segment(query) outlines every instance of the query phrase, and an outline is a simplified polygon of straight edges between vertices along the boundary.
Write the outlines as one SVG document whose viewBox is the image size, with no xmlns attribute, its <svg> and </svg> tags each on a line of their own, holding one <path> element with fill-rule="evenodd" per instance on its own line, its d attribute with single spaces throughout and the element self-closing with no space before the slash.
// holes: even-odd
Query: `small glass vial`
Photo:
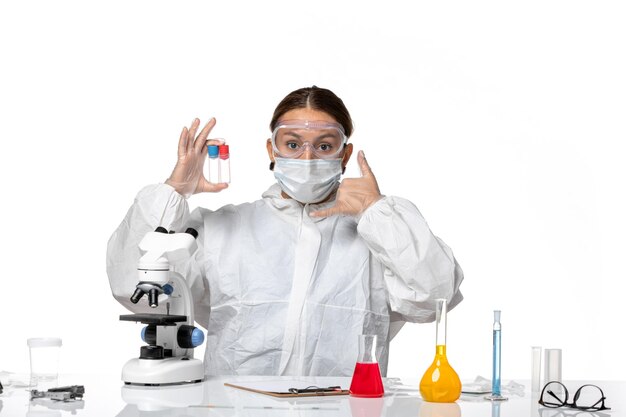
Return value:
<svg viewBox="0 0 626 417">
<path fill-rule="evenodd" d="M 219 178 L 218 182 L 223 183 L 230 183 L 231 179 L 230 174 L 230 164 L 229 145 L 219 145 Z"/>
<path fill-rule="evenodd" d="M 208 156 L 206 165 L 205 170 L 205 178 L 211 183 L 219 183 L 219 164 L 218 160 L 219 152 L 217 145 L 208 145 Z"/>
</svg>

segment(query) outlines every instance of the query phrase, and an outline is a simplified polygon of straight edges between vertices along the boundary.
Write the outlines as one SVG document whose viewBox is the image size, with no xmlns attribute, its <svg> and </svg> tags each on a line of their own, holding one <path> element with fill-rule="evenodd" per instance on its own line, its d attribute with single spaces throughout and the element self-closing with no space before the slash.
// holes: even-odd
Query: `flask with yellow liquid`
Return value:
<svg viewBox="0 0 626 417">
<path fill-rule="evenodd" d="M 431 366 L 427 369 L 422 378 L 420 384 L 420 393 L 425 401 L 445 403 L 455 401 L 460 397 L 461 391 L 461 383 L 458 375 L 449 363 L 446 354 L 447 301 L 445 299 L 436 299 L 436 352 L 434 360 Z"/>
</svg>

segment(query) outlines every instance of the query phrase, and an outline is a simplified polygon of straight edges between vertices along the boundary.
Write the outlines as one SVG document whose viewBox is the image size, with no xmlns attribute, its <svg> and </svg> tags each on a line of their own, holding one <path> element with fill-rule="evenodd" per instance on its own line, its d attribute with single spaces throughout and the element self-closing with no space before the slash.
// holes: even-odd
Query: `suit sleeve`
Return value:
<svg viewBox="0 0 626 417">
<path fill-rule="evenodd" d="M 360 217 L 357 229 L 358 233 L 365 241 L 373 256 L 385 266 L 385 277 L 391 309 L 395 316 L 399 315 L 402 320 L 410 322 L 432 322 L 435 318 L 435 300 L 439 298 L 447 298 L 449 311 L 463 299 L 459 287 L 463 279 L 463 272 L 449 247 L 432 233 L 417 207 L 407 200 L 397 197 L 388 196 L 381 199 L 368 208 Z"/>
</svg>

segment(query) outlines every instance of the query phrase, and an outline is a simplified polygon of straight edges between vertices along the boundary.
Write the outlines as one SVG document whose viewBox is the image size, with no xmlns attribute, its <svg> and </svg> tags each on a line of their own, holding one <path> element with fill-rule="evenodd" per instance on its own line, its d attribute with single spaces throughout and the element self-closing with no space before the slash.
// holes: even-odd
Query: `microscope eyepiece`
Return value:
<svg viewBox="0 0 626 417">
<path fill-rule="evenodd" d="M 155 308 L 158 306 L 158 301 L 159 291 L 155 288 L 153 288 L 149 290 L 148 295 L 148 302 L 150 307 Z"/>
<path fill-rule="evenodd" d="M 137 287 L 135 291 L 133 294 L 130 298 L 130 299 L 133 304 L 137 304 L 141 298 L 142 298 L 145 293 L 142 289 L 138 288 Z"/>
<path fill-rule="evenodd" d="M 184 232 L 191 235 L 194 237 L 195 240 L 198 236 L 198 232 L 195 229 L 191 228 L 186 228 L 188 229 Z"/>
</svg>

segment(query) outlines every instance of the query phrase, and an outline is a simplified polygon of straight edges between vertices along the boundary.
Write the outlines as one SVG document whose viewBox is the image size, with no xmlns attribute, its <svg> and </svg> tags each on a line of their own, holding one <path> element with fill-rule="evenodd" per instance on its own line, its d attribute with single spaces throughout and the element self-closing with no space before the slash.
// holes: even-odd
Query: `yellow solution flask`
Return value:
<svg viewBox="0 0 626 417">
<path fill-rule="evenodd" d="M 426 371 L 423 376 L 420 383 L 420 392 L 424 401 L 446 403 L 455 401 L 460 397 L 461 391 L 461 383 L 458 375 L 449 363 L 446 354 L 447 301 L 444 299 L 438 299 L 436 313 L 436 352 L 434 360 L 430 367 Z"/>
</svg>

